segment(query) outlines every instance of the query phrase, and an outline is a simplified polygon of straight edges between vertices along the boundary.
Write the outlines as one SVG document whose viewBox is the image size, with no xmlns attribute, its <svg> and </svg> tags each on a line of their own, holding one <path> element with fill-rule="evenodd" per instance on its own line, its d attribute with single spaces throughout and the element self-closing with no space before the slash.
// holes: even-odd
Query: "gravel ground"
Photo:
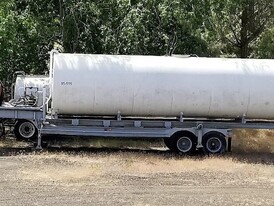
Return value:
<svg viewBox="0 0 274 206">
<path fill-rule="evenodd" d="M 123 149 L 119 150 L 109 149 L 50 149 L 37 153 L 27 149 L 1 148 L 0 171 L 1 175 L 0 184 L 0 205 L 131 205 L 195 205 L 264 205 L 274 205 L 274 153 L 261 153 L 245 154 L 234 153 L 216 157 L 206 157 L 200 156 L 184 157 L 172 154 L 166 151 L 156 149 L 144 151 Z"/>
</svg>

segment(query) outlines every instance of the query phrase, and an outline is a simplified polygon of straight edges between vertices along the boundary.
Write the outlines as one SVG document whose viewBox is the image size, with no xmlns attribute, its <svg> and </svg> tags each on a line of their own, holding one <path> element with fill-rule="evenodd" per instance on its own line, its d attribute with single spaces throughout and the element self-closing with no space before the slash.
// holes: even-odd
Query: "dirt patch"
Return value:
<svg viewBox="0 0 274 206">
<path fill-rule="evenodd" d="M 120 150 L 122 151 L 92 152 L 65 152 L 61 151 L 55 152 L 31 153 L 27 154 L 0 158 L 0 171 L 2 175 L 0 183 L 0 205 L 76 205 L 183 205 L 274 205 L 273 195 L 274 189 L 274 164 L 250 163 L 236 159 L 231 156 L 209 157 L 189 157 L 173 156 L 169 154 L 149 152 L 132 152 Z"/>
</svg>

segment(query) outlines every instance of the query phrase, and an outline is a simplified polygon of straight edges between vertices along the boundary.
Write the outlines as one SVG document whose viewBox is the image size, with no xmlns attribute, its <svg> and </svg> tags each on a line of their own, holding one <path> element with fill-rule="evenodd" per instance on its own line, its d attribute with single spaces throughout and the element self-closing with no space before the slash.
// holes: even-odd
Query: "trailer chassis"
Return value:
<svg viewBox="0 0 274 206">
<path fill-rule="evenodd" d="M 192 148 L 204 150 L 206 146 L 205 139 L 211 137 L 212 144 L 224 144 L 222 149 L 209 151 L 208 147 L 205 151 L 212 153 L 221 153 L 225 151 L 230 151 L 231 147 L 231 143 L 232 129 L 238 128 L 265 129 L 274 129 L 274 121 L 264 120 L 255 120 L 243 119 L 239 120 L 231 119 L 225 119 L 181 118 L 183 117 L 168 119 L 126 118 L 118 114 L 116 119 L 104 118 L 83 118 L 77 117 L 61 118 L 46 116 L 46 107 L 39 108 L 35 107 L 10 107 L 0 106 L 0 119 L 2 123 L 5 120 L 14 120 L 15 122 L 23 120 L 31 122 L 37 130 L 37 145 L 36 149 L 42 149 L 42 135 L 49 135 L 75 136 L 94 137 L 110 137 L 133 138 L 159 138 L 164 139 L 167 146 L 172 150 L 183 153 L 188 153 L 192 150 L 183 150 L 186 148 L 190 149 L 190 143 Z M 182 144 L 182 148 L 178 148 L 178 144 Z M 171 141 L 177 141 L 174 143 Z"/>
</svg>

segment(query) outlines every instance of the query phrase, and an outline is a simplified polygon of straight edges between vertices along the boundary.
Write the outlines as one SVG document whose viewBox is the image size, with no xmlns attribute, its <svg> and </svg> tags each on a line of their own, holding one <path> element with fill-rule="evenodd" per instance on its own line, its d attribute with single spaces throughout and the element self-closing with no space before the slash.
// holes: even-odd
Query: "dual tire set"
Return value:
<svg viewBox="0 0 274 206">
<path fill-rule="evenodd" d="M 178 153 L 187 154 L 191 154 L 195 153 L 198 139 L 195 135 L 190 132 L 179 132 L 168 138 L 164 139 L 164 141 L 166 145 L 170 150 Z M 226 152 L 227 142 L 225 137 L 222 133 L 218 132 L 208 132 L 203 136 L 202 141 L 203 148 L 206 153 L 211 154 L 220 154 Z"/>
</svg>

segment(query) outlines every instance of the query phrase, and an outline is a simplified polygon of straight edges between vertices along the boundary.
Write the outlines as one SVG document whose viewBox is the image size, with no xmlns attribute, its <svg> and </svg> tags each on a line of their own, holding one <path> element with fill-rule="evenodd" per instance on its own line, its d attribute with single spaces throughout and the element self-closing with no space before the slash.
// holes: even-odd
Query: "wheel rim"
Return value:
<svg viewBox="0 0 274 206">
<path fill-rule="evenodd" d="M 34 125 L 30 122 L 23 122 L 19 127 L 19 132 L 22 137 L 26 139 L 31 138 L 35 133 L 35 129 Z"/>
<path fill-rule="evenodd" d="M 208 139 L 206 143 L 206 147 L 208 151 L 212 153 L 216 153 L 219 152 L 222 147 L 222 143 L 220 139 L 216 137 L 212 137 Z"/>
<path fill-rule="evenodd" d="M 190 151 L 192 147 L 193 144 L 190 138 L 188 137 L 180 137 L 177 142 L 177 147 L 179 151 L 185 153 Z"/>
</svg>

